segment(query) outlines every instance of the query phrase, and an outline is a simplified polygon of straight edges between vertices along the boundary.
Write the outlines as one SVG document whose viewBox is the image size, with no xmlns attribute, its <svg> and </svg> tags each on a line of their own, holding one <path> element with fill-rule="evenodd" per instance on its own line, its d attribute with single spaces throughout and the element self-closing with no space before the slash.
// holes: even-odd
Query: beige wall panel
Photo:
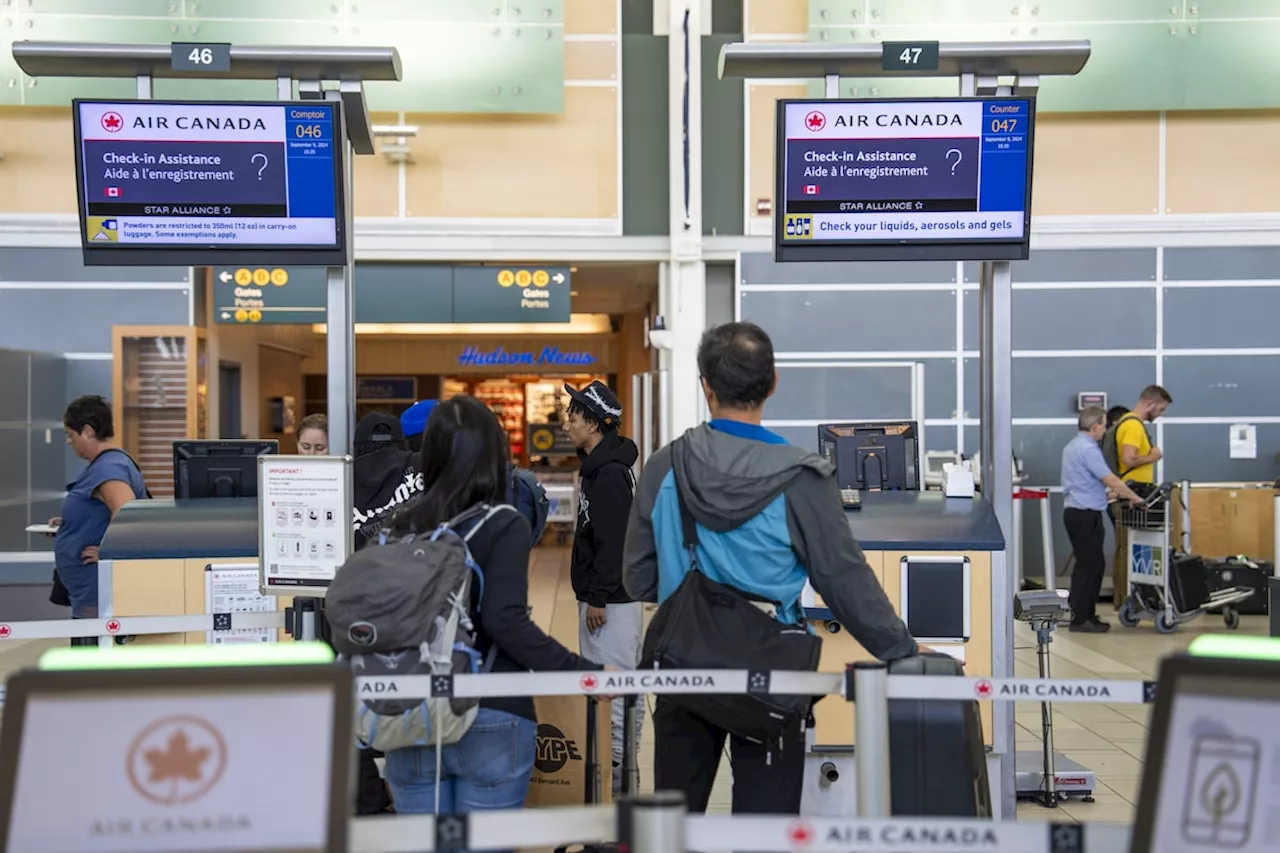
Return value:
<svg viewBox="0 0 1280 853">
<path fill-rule="evenodd" d="M 617 87 L 566 88 L 564 114 L 541 116 L 409 116 L 408 122 L 421 128 L 414 144 L 416 163 L 407 169 L 406 212 L 410 217 L 611 218 L 619 217 Z"/>
<path fill-rule="evenodd" d="M 113 602 L 112 615 L 119 617 L 134 616 L 164 616 L 185 614 L 186 601 L 185 562 L 181 559 L 162 559 L 158 560 L 114 560 L 112 586 Z M 143 645 L 185 644 L 185 634 L 139 635 L 133 642 Z"/>
<path fill-rule="evenodd" d="M 618 0 L 565 0 L 564 9 L 565 31 L 567 35 L 586 34 L 615 34 L 618 30 Z"/>
<path fill-rule="evenodd" d="M 772 199 L 774 192 L 775 112 L 777 99 L 806 97 L 806 88 L 803 84 L 793 85 L 763 85 L 754 83 L 749 86 L 748 116 L 749 164 L 748 197 L 747 202 L 751 217 L 756 215 L 756 202 L 761 199 Z"/>
<path fill-rule="evenodd" d="M 564 76 L 566 80 L 617 80 L 618 43 L 615 39 L 609 41 L 571 42 L 564 44 Z"/>
<path fill-rule="evenodd" d="M 1276 170 L 1276 158 L 1280 148 L 1280 110 L 1168 113 L 1166 124 L 1166 161 L 1167 165 L 1166 212 L 1175 214 L 1280 212 L 1280 170 Z M 1224 157 L 1224 145 L 1230 153 Z"/>
<path fill-rule="evenodd" d="M 748 38 L 753 35 L 772 34 L 792 34 L 802 37 L 808 33 L 809 21 L 809 5 L 807 0 L 754 0 L 749 4 L 748 19 L 746 23 Z"/>
<path fill-rule="evenodd" d="M 0 183 L 0 213 L 74 213 L 76 209 L 73 135 L 69 109 L 28 107 L 0 109 Z"/>
<path fill-rule="evenodd" d="M 1045 114 L 1037 116 L 1033 183 L 1033 214 L 1040 215 L 1151 215 L 1158 212 L 1159 178 L 1159 115 L 1155 113 L 1110 113 L 1106 114 Z"/>
<path fill-rule="evenodd" d="M 383 140 L 375 140 L 375 147 L 379 153 L 371 155 L 354 155 L 353 202 L 355 217 L 396 217 L 399 210 L 399 171 L 398 164 L 390 162 L 380 153 Z M 398 113 L 372 113 L 369 118 L 372 125 L 399 125 Z"/>
</svg>

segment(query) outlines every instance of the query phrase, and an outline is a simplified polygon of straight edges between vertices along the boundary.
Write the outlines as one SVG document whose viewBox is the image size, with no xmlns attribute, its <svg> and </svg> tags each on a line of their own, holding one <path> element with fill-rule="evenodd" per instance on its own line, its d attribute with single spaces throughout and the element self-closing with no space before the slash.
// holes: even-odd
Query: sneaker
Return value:
<svg viewBox="0 0 1280 853">
<path fill-rule="evenodd" d="M 1094 624 L 1100 626 L 1106 630 L 1110 630 L 1112 624 L 1101 619 L 1095 615 L 1096 616 L 1091 617 L 1089 621 Z"/>
<path fill-rule="evenodd" d="M 1093 633 L 1098 634 L 1107 632 L 1110 628 L 1110 625 L 1098 622 L 1090 621 L 1078 624 L 1074 623 L 1068 626 L 1068 630 L 1073 633 Z"/>
</svg>

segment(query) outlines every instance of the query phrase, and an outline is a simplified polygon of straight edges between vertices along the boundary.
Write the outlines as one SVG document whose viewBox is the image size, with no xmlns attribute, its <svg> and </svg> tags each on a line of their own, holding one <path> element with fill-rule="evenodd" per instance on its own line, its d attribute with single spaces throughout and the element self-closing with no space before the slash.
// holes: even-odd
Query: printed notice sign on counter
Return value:
<svg viewBox="0 0 1280 853">
<path fill-rule="evenodd" d="M 309 456 L 261 456 L 259 460 L 259 514 L 261 573 L 261 591 L 268 595 L 322 595 L 351 551 L 352 482 L 350 457 Z"/>
<path fill-rule="evenodd" d="M 256 565 L 238 565 L 212 564 L 205 567 L 205 612 L 210 614 L 260 612 L 275 612 L 277 600 L 260 592 L 260 568 Z M 210 644 L 273 643 L 277 638 L 277 628 L 243 628 L 226 631 L 207 631 L 206 642 Z"/>
</svg>

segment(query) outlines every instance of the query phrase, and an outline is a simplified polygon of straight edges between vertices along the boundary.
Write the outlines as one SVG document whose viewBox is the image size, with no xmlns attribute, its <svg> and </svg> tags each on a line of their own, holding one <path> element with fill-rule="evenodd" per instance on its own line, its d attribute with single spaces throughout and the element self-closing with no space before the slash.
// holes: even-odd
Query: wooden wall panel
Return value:
<svg viewBox="0 0 1280 853">
<path fill-rule="evenodd" d="M 797 40 L 806 40 L 809 27 L 809 5 L 807 0 L 756 0 L 749 4 L 746 27 L 748 41 L 752 36 L 789 34 L 797 36 Z"/>
<path fill-rule="evenodd" d="M 618 187 L 618 87 L 567 87 L 563 116 L 465 116 L 409 115 L 406 121 L 419 127 L 419 136 L 411 140 L 417 162 L 406 170 L 406 214 L 411 217 L 516 218 L 520 217 L 615 218 L 621 214 Z"/>
<path fill-rule="evenodd" d="M 73 135 L 69 108 L 15 108 L 0 110 L 0 193 L 0 213 L 72 213 L 76 211 Z"/>
<path fill-rule="evenodd" d="M 747 203 L 749 216 L 756 217 L 756 202 L 761 199 L 772 199 L 774 194 L 774 163 L 776 134 L 775 125 L 776 100 L 806 97 L 806 88 L 804 84 L 788 85 L 766 85 L 752 82 L 748 90 L 748 101 L 747 126 L 749 165 Z M 765 4 L 752 4 L 753 13 L 756 6 Z"/>
<path fill-rule="evenodd" d="M 1046 114 L 1037 116 L 1033 184 L 1033 214 L 1040 215 L 1151 215 L 1158 212 L 1159 188 L 1160 127 L 1158 113 Z"/>
<path fill-rule="evenodd" d="M 375 140 L 375 146 L 379 152 L 372 155 L 354 155 L 353 196 L 354 215 L 358 217 L 396 217 L 399 211 L 399 165 L 388 161 L 380 152 L 384 140 Z M 370 117 L 372 125 L 398 125 L 398 113 L 372 113 Z"/>
<path fill-rule="evenodd" d="M 618 69 L 618 42 L 614 40 L 603 41 L 571 42 L 564 44 L 564 75 L 566 80 L 616 80 Z"/>
<path fill-rule="evenodd" d="M 1280 172 L 1276 168 L 1277 153 L 1280 149 L 1280 110 L 1168 113 L 1166 123 L 1167 213 L 1181 214 L 1253 213 L 1280 211 Z"/>
<path fill-rule="evenodd" d="M 616 34 L 618 30 L 618 4 L 613 0 L 565 0 L 564 7 L 565 35 L 600 34 Z"/>
</svg>

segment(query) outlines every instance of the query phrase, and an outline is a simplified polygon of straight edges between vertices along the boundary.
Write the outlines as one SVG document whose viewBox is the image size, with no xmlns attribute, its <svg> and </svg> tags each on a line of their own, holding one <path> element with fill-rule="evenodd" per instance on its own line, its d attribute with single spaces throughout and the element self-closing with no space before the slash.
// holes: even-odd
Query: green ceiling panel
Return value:
<svg viewBox="0 0 1280 853">
<path fill-rule="evenodd" d="M 1040 110 L 1063 112 L 1280 108 L 1280 0 L 812 0 L 810 8 L 810 40 L 832 43 L 898 41 L 989 41 L 1087 39 L 1092 43 L 1092 54 L 1083 72 L 1074 78 L 1050 77 L 1041 79 Z M 899 78 L 842 81 L 841 94 L 852 97 L 893 97 L 955 94 L 955 81 Z M 821 95 L 822 85 L 815 81 L 809 88 L 814 97 Z"/>
<path fill-rule="evenodd" d="M 150 17 L 159 18 L 171 16 L 182 17 L 182 0 L 104 0 L 98 3 L 92 3 L 85 0 L 25 0 L 21 2 L 16 1 L 2 5 L 18 6 L 23 14 L 108 14 L 121 17 Z"/>
<path fill-rule="evenodd" d="M 12 0 L 13 8 L 0 19 L 0 104 L 65 105 L 72 97 L 133 97 L 135 82 L 85 78 L 24 79 L 13 63 L 9 46 L 14 39 L 125 43 L 164 43 L 186 41 L 295 45 L 391 45 L 399 48 L 404 71 L 402 83 L 370 83 L 368 97 L 372 109 L 384 111 L 473 113 L 560 113 L 564 105 L 564 0 L 96 0 Z M 275 83 L 178 80 L 156 80 L 155 97 L 205 99 L 274 99 Z"/>
</svg>

